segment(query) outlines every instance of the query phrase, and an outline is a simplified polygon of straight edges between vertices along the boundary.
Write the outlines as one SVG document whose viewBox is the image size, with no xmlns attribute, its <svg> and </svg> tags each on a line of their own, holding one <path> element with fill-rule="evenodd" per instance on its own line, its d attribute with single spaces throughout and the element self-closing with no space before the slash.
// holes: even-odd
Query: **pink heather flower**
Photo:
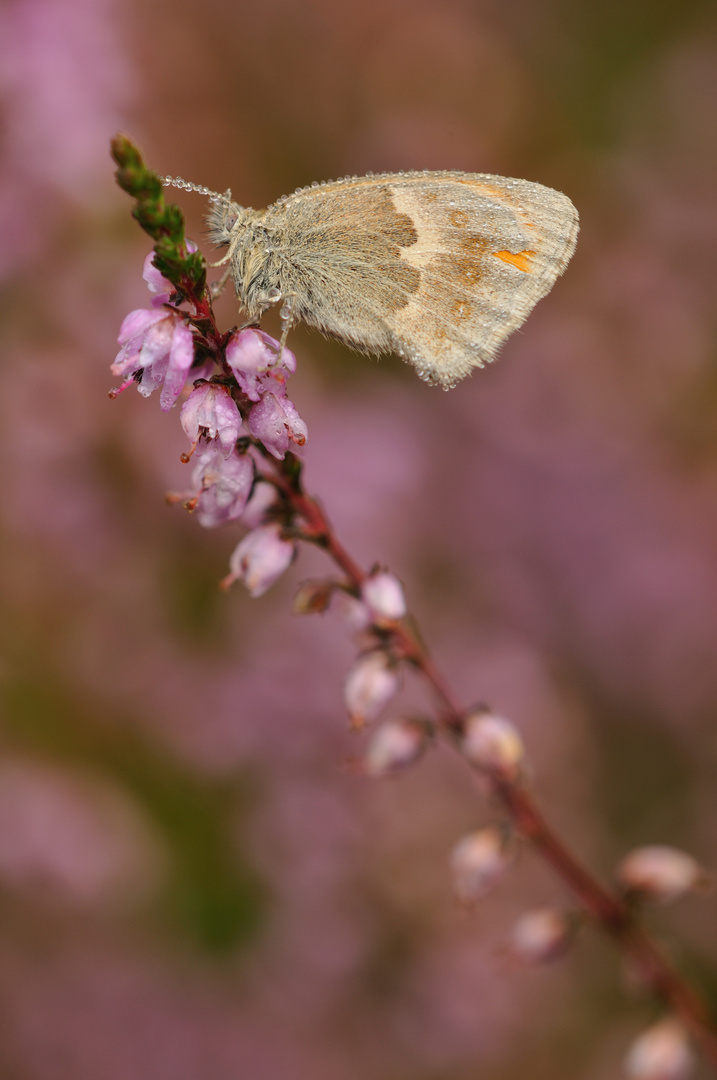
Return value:
<svg viewBox="0 0 717 1080">
<path fill-rule="evenodd" d="M 254 479 L 254 467 L 252 459 L 246 455 L 233 454 L 225 459 L 221 451 L 214 446 L 202 453 L 195 466 L 192 475 L 199 522 L 203 527 L 212 528 L 240 517 L 247 503 Z"/>
<path fill-rule="evenodd" d="M 224 457 L 228 458 L 235 447 L 241 424 L 241 417 L 235 402 L 226 388 L 218 384 L 205 383 L 193 390 L 182 406 L 180 414 L 180 421 L 185 433 L 194 447 L 201 437 L 208 440 L 215 440 Z"/>
<path fill-rule="evenodd" d="M 154 251 L 150 251 L 144 260 L 143 269 L 143 278 L 147 284 L 149 291 L 154 295 L 151 302 L 153 308 L 157 308 L 169 301 L 170 295 L 174 292 L 174 288 L 171 283 L 166 279 L 154 265 Z"/>
<path fill-rule="evenodd" d="M 283 459 L 288 449 L 295 451 L 305 445 L 308 435 L 308 430 L 291 401 L 285 397 L 278 397 L 273 393 L 265 393 L 259 402 L 252 407 L 247 420 L 247 425 L 251 434 L 263 443 L 267 450 L 276 458 Z"/>
<path fill-rule="evenodd" d="M 234 374 L 241 389 L 251 401 L 259 402 L 265 393 L 270 392 L 278 396 L 285 395 L 288 376 L 296 371 L 296 359 L 293 353 L 285 347 L 282 354 L 280 343 L 261 330 L 248 328 L 231 336 L 226 348 L 226 359 Z"/>
<path fill-rule="evenodd" d="M 162 275 L 153 262 L 155 254 L 152 250 L 145 258 L 143 268 L 143 278 L 147 284 L 149 290 L 153 295 L 151 303 L 153 308 L 157 308 L 168 302 L 175 289 L 171 282 Z M 197 251 L 197 245 L 188 239 L 185 244 L 187 252 L 192 253 Z"/>
<path fill-rule="evenodd" d="M 122 347 L 111 368 L 112 374 L 131 379 L 139 372 L 138 389 L 143 396 L 148 396 L 161 385 L 160 405 L 163 411 L 168 411 L 175 403 L 184 385 L 194 357 L 194 345 L 192 333 L 181 314 L 172 310 L 162 309 L 139 309 L 129 313 L 123 321 L 117 341 Z"/>
<path fill-rule="evenodd" d="M 658 903 L 668 903 L 680 897 L 689 891 L 705 886 L 708 881 L 706 873 L 690 855 L 678 849 L 663 845 L 650 845 L 632 850 L 620 863 L 617 870 L 617 878 L 625 890 L 637 898 Z"/>
<path fill-rule="evenodd" d="M 364 768 L 368 775 L 375 777 L 381 777 L 394 774 L 403 770 L 417 761 L 422 756 L 427 744 L 427 732 L 425 727 L 414 720 L 406 719 L 394 719 L 382 723 L 373 734 L 367 748 L 364 760 Z"/>
<path fill-rule="evenodd" d="M 694 1069 L 695 1061 L 686 1030 L 675 1018 L 667 1017 L 652 1026 L 634 1042 L 625 1060 L 624 1065 L 626 1074 L 634 1080 L 685 1080 Z"/>
<path fill-rule="evenodd" d="M 289 566 L 293 560 L 296 550 L 295 543 L 281 538 L 281 527 L 277 524 L 268 524 L 255 529 L 244 538 L 234 551 L 230 559 L 230 576 L 226 583 L 242 580 L 252 598 L 257 598 L 267 591 Z"/>
<path fill-rule="evenodd" d="M 362 587 L 362 598 L 374 618 L 380 620 L 394 620 L 401 619 L 406 613 L 406 605 L 402 587 L 397 578 L 388 572 L 377 572 L 367 578 Z"/>
<path fill-rule="evenodd" d="M 359 658 L 350 671 L 344 686 L 344 698 L 354 727 L 360 727 L 376 718 L 388 702 L 393 698 L 400 688 L 400 674 L 384 651 L 375 651 Z"/>
<path fill-rule="evenodd" d="M 514 956 L 526 963 L 543 963 L 556 959 L 566 952 L 571 942 L 573 928 L 571 919 L 564 913 L 554 908 L 544 907 L 527 912 L 520 917 L 513 926 L 510 941 L 511 950 Z"/>
<path fill-rule="evenodd" d="M 511 853 L 507 851 L 503 834 L 497 827 L 490 826 L 478 830 L 463 838 L 455 847 L 451 855 L 451 865 L 455 891 L 459 899 L 467 903 L 479 899 L 490 891 L 504 874 L 512 860 Z"/>
<path fill-rule="evenodd" d="M 250 497 L 241 515 L 240 522 L 248 529 L 255 529 L 259 526 L 264 524 L 267 511 L 276 503 L 277 491 L 274 485 L 260 480 L 255 484 Z"/>
<path fill-rule="evenodd" d="M 517 730 L 511 722 L 486 710 L 479 710 L 466 716 L 461 744 L 461 751 L 471 763 L 480 768 L 499 773 L 507 777 L 515 777 L 520 770 L 525 754 L 523 742 Z"/>
</svg>

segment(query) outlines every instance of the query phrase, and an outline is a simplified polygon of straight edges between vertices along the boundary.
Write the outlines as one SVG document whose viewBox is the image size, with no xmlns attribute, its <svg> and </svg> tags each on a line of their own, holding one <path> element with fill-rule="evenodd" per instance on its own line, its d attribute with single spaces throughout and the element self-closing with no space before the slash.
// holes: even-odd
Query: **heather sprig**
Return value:
<svg viewBox="0 0 717 1080">
<path fill-rule="evenodd" d="M 177 204 L 166 204 L 161 178 L 146 166 L 139 150 L 126 135 L 118 134 L 111 142 L 111 153 L 118 166 L 116 177 L 118 185 L 136 201 L 132 214 L 145 232 L 154 240 L 154 267 L 184 296 L 203 293 L 206 286 L 206 262 L 197 250 L 187 250 L 184 232 L 184 218 Z"/>
<path fill-rule="evenodd" d="M 145 166 L 141 154 L 125 136 L 117 136 L 112 145 L 119 185 L 137 201 L 132 214 L 156 243 L 144 266 L 144 277 L 152 296 L 151 307 L 131 312 L 122 323 L 113 373 L 122 380 L 111 397 L 134 383 L 145 397 L 160 389 L 160 408 L 169 410 L 183 398 L 179 419 L 190 444 L 181 460 L 193 464 L 187 491 L 168 497 L 195 514 L 202 527 L 237 526 L 244 532 L 230 559 L 230 572 L 222 585 L 242 581 L 252 598 L 262 596 L 291 565 L 302 542 L 323 548 L 337 570 L 330 577 L 303 583 L 294 602 L 294 612 L 310 615 L 340 606 L 348 628 L 357 635 L 357 657 L 345 680 L 344 701 L 353 729 L 369 731 L 360 771 L 373 779 L 392 777 L 416 766 L 441 736 L 477 774 L 496 819 L 457 840 L 450 859 L 457 896 L 464 904 L 476 904 L 508 874 L 520 850 L 530 844 L 573 895 L 572 907 L 529 909 L 516 923 L 509 948 L 513 956 L 530 964 L 555 960 L 571 948 L 578 931 L 589 922 L 611 938 L 666 1014 L 634 1043 L 625 1061 L 628 1075 L 645 1080 L 684 1080 L 693 1066 L 690 1039 L 694 1039 L 717 1073 L 717 1040 L 701 1000 L 660 951 L 642 925 L 641 908 L 651 903 L 666 903 L 703 886 L 708 878 L 691 856 L 667 847 L 651 846 L 628 853 L 616 869 L 614 885 L 605 886 L 572 853 L 545 819 L 532 792 L 530 761 L 522 737 L 513 723 L 484 706 L 465 707 L 440 674 L 408 609 L 400 580 L 380 565 L 365 571 L 340 541 L 322 505 L 304 490 L 301 461 L 309 431 L 287 394 L 288 379 L 296 372 L 296 357 L 283 345 L 254 325 L 222 332 L 215 321 L 203 256 L 185 236 L 181 210 L 165 203 L 162 180 Z M 421 677 L 431 694 L 431 715 L 386 715 L 410 671 Z"/>
</svg>

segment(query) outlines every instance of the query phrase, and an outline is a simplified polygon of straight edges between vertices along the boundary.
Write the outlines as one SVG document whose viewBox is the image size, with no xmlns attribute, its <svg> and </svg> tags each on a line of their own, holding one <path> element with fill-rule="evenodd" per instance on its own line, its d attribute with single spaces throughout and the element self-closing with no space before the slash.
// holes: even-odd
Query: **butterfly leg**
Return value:
<svg viewBox="0 0 717 1080">
<path fill-rule="evenodd" d="M 293 315 L 294 301 L 297 294 L 291 293 L 284 296 L 282 305 L 280 311 L 280 317 L 282 324 L 282 332 L 280 342 L 280 348 L 279 363 L 281 361 L 288 336 L 288 334 L 294 323 Z"/>
<path fill-rule="evenodd" d="M 210 292 L 213 299 L 216 299 L 223 291 L 231 275 L 231 264 L 224 273 L 218 282 L 213 282 L 210 287 Z M 221 266 L 227 259 L 223 259 L 216 263 L 208 264 L 212 267 Z"/>
</svg>

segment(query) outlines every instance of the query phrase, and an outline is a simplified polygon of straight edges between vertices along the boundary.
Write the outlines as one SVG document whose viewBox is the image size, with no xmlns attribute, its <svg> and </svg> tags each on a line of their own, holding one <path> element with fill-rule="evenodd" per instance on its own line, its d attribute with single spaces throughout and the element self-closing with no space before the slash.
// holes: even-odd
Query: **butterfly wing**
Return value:
<svg viewBox="0 0 717 1080">
<path fill-rule="evenodd" d="M 447 387 L 491 359 L 507 336 L 521 325 L 539 299 L 547 293 L 566 266 L 575 248 L 579 215 L 567 196 L 537 183 L 489 175 L 448 172 L 421 172 L 352 178 L 301 190 L 267 210 L 267 224 L 276 213 L 282 217 L 291 261 L 287 285 L 297 298 L 296 317 L 364 351 L 394 351 L 413 364 L 422 378 Z"/>
</svg>

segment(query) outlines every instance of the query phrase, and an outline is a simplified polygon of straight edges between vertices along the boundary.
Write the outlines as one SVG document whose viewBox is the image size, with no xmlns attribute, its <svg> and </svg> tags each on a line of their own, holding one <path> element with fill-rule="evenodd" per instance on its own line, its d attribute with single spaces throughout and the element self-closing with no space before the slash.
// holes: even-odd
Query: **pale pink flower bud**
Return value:
<svg viewBox="0 0 717 1080">
<path fill-rule="evenodd" d="M 506 846 L 505 837 L 499 828 L 489 825 L 465 836 L 457 844 L 450 856 L 450 865 L 454 879 L 454 887 L 459 900 L 468 903 L 478 900 L 492 889 L 500 879 L 513 861 L 513 856 Z"/>
<path fill-rule="evenodd" d="M 539 963 L 552 960 L 564 954 L 572 940 L 572 923 L 567 915 L 553 908 L 546 907 L 525 913 L 516 921 L 511 934 L 510 945 L 512 953 L 521 960 L 527 963 Z"/>
<path fill-rule="evenodd" d="M 226 583 L 236 580 L 242 580 L 252 598 L 257 598 L 267 591 L 291 564 L 295 555 L 295 543 L 281 538 L 281 527 L 277 524 L 268 524 L 255 529 L 246 536 L 235 549 L 230 559 L 231 574 Z"/>
<path fill-rule="evenodd" d="M 491 826 L 482 828 L 464 837 L 454 848 L 450 859 L 455 891 L 459 899 L 465 902 L 471 902 L 479 899 L 489 892 L 505 873 L 512 860 L 512 854 L 507 850 L 505 838 L 501 830 L 496 827 Z"/>
<path fill-rule="evenodd" d="M 226 388 L 218 384 L 205 383 L 192 391 L 181 408 L 180 421 L 185 433 L 194 446 L 201 436 L 209 440 L 215 440 L 226 459 L 235 448 L 241 424 L 241 417 L 235 402 Z"/>
<path fill-rule="evenodd" d="M 277 396 L 284 396 L 288 376 L 296 371 L 296 359 L 293 353 L 285 347 L 282 352 L 280 343 L 261 330 L 253 328 L 247 328 L 233 335 L 228 342 L 225 353 L 227 362 L 232 370 L 242 391 L 251 401 L 259 402 L 265 393 L 270 392 Z"/>
<path fill-rule="evenodd" d="M 478 711 L 467 716 L 464 726 L 464 733 L 461 745 L 462 752 L 471 763 L 481 768 L 511 777 L 516 775 L 524 758 L 524 746 L 518 731 L 510 721 L 487 711 Z"/>
<path fill-rule="evenodd" d="M 406 613 L 406 605 L 402 587 L 398 579 L 390 573 L 381 571 L 370 575 L 364 582 L 361 590 L 363 600 L 374 618 L 380 620 L 394 620 L 401 619 Z"/>
<path fill-rule="evenodd" d="M 261 400 L 251 408 L 247 421 L 247 425 L 252 435 L 263 443 L 267 450 L 278 459 L 283 459 L 288 449 L 296 452 L 305 445 L 308 435 L 308 428 L 289 399 L 284 396 L 278 397 L 273 393 L 265 393 Z"/>
<path fill-rule="evenodd" d="M 198 519 L 202 527 L 211 528 L 239 518 L 244 510 L 254 481 L 254 466 L 250 456 L 233 454 L 227 460 L 214 446 L 202 453 L 197 460 L 192 474 Z"/>
<path fill-rule="evenodd" d="M 624 1061 L 626 1075 L 634 1080 L 686 1080 L 694 1068 L 695 1061 L 686 1031 L 678 1021 L 672 1018 L 666 1018 L 651 1027 L 634 1042 Z"/>
<path fill-rule="evenodd" d="M 400 674 L 385 652 L 375 651 L 359 658 L 350 671 L 344 686 L 344 697 L 354 727 L 361 727 L 365 723 L 374 720 L 400 689 Z"/>
<path fill-rule="evenodd" d="M 369 742 L 364 759 L 365 773 L 375 777 L 380 777 L 399 772 L 416 762 L 422 756 L 427 744 L 427 732 L 425 726 L 413 720 L 407 719 L 394 719 L 382 723 L 373 734 Z"/>
<path fill-rule="evenodd" d="M 618 866 L 617 873 L 618 880 L 625 890 L 639 898 L 660 902 L 669 902 L 689 891 L 697 889 L 707 883 L 707 875 L 695 860 L 685 852 L 668 846 L 652 845 L 636 849 L 629 853 Z"/>
</svg>

